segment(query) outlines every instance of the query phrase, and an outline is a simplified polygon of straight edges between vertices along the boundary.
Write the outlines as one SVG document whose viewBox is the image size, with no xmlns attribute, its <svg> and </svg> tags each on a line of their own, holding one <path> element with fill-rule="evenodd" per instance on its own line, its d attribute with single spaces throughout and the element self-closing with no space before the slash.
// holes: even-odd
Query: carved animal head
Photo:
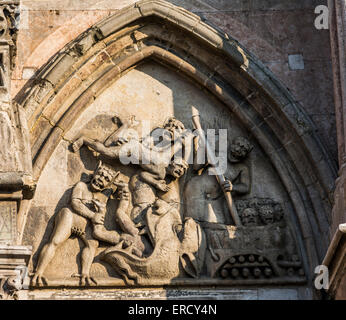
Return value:
<svg viewBox="0 0 346 320">
<path fill-rule="evenodd" d="M 22 282 L 20 277 L 16 276 L 11 276 L 13 277 L 9 277 L 6 283 L 7 287 L 8 287 L 9 291 L 17 291 L 22 289 Z"/>
<path fill-rule="evenodd" d="M 151 210 L 148 211 L 146 216 L 148 232 L 148 235 L 154 247 L 159 240 L 169 241 L 170 245 L 174 245 L 173 242 L 175 243 L 179 242 L 178 235 L 177 235 L 181 228 L 181 219 L 179 211 L 171 204 L 165 201 L 160 199 L 156 199 L 155 203 L 152 205 Z"/>
</svg>

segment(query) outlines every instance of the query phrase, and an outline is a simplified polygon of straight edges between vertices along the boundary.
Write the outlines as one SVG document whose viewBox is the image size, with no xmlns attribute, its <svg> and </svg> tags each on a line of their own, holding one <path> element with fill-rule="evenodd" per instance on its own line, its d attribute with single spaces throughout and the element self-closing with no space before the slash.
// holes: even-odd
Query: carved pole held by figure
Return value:
<svg viewBox="0 0 346 320">
<path fill-rule="evenodd" d="M 230 192 L 224 190 L 223 186 L 225 182 L 225 178 L 223 174 L 218 173 L 215 167 L 216 160 L 214 155 L 208 144 L 208 142 L 205 138 L 201 125 L 200 120 L 200 116 L 198 110 L 192 106 L 192 120 L 195 128 L 198 132 L 200 138 L 204 144 L 206 148 L 207 155 L 209 160 L 211 160 L 211 168 L 214 172 L 215 176 L 223 191 L 226 199 L 228 208 L 232 218 L 236 226 L 241 226 L 241 222 L 239 217 Z"/>
</svg>

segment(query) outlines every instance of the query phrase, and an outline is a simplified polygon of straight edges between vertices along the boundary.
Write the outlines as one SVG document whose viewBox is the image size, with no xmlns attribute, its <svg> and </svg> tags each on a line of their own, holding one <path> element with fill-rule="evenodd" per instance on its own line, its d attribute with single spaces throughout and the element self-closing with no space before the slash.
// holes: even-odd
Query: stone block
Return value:
<svg viewBox="0 0 346 320">
<path fill-rule="evenodd" d="M 15 201 L 0 201 L 0 245 L 3 244 L 14 244 L 16 241 L 16 221 L 17 205 Z"/>
<path fill-rule="evenodd" d="M 291 54 L 293 55 L 288 55 L 288 60 L 289 66 L 291 70 L 304 70 L 304 59 L 302 54 Z"/>
</svg>

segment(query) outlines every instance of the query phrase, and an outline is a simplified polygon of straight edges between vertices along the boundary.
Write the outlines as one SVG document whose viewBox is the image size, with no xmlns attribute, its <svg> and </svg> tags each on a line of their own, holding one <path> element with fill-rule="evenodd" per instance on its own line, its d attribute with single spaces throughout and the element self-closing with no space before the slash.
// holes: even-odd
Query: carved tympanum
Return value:
<svg viewBox="0 0 346 320">
<path fill-rule="evenodd" d="M 61 209 L 55 217 L 55 226 L 50 239 L 40 253 L 33 280 L 34 285 L 49 284 L 43 275 L 47 266 L 53 258 L 58 247 L 73 235 L 79 237 L 84 243 L 81 256 L 81 274 L 77 275 L 83 285 L 97 284 L 97 280 L 90 275 L 90 268 L 100 241 L 106 246 L 100 254 L 100 259 L 111 266 L 127 284 L 149 285 L 157 282 L 168 283 L 175 279 L 186 278 L 232 281 L 266 281 L 270 283 L 277 280 L 298 281 L 304 279 L 304 272 L 297 248 L 282 203 L 266 198 L 248 198 L 252 183 L 249 164 L 245 163 L 253 147 L 247 138 L 239 136 L 234 138 L 230 144 L 227 168 L 223 184 L 213 175 L 208 174 L 209 163 L 190 166 L 180 155 L 186 153 L 188 147 L 183 138 L 192 137 L 182 122 L 173 117 L 164 122 L 162 126 L 154 129 L 149 136 L 140 137 L 133 133 L 140 123 L 133 117 L 121 121 L 120 125 L 104 142 L 81 136 L 72 144 L 72 151 L 76 153 L 85 145 L 106 162 L 99 162 L 89 182 L 80 181 L 73 188 L 69 205 Z M 109 201 L 118 201 L 115 212 L 116 230 L 108 230 L 104 224 Z M 242 224 L 235 227 L 225 202 L 226 191 L 230 194 L 235 209 Z M 125 165 L 133 168 L 131 175 L 118 169 L 123 157 L 132 161 Z M 163 132 L 158 145 L 153 138 L 154 133 L 161 130 Z M 183 177 L 188 173 L 190 177 L 185 184 Z"/>
</svg>

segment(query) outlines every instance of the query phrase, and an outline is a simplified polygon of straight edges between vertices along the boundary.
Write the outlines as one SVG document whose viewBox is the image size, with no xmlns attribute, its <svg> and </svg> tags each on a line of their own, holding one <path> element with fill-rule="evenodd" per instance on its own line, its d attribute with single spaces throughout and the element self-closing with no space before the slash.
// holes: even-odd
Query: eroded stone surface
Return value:
<svg viewBox="0 0 346 320">
<path fill-rule="evenodd" d="M 286 224 L 291 224 L 289 210 L 284 204 L 289 199 L 270 165 L 264 160 L 265 156 L 255 141 L 237 137 L 250 137 L 239 121 L 216 100 L 173 72 L 155 63 L 147 63 L 129 72 L 105 91 L 83 112 L 70 130 L 64 134 L 64 139 L 51 157 L 42 174 L 28 219 L 24 241 L 33 245 L 35 252 L 32 268 L 36 273 L 34 284 L 45 285 L 60 282 L 74 274 L 81 274 L 83 284 L 108 283 L 123 279 L 126 283 L 147 285 L 192 277 L 198 279 L 202 277 L 227 281 L 243 282 L 249 280 L 255 283 L 258 279 L 263 282 L 288 281 L 304 281 L 305 272 L 295 244 L 295 235 L 287 229 Z M 130 139 L 126 132 L 132 128 L 144 139 L 155 128 L 169 126 L 168 117 L 173 115 L 182 122 L 183 128 L 193 129 L 191 118 L 191 106 L 198 106 L 203 128 L 210 129 L 230 128 L 227 133 L 229 144 L 248 148 L 243 155 L 230 154 L 225 178 L 233 182 L 233 195 L 243 226 L 233 231 L 226 226 L 232 224 L 232 218 L 215 176 L 209 176 L 207 172 L 198 177 L 192 166 L 175 182 L 170 177 L 153 178 L 161 171 L 152 171 L 155 166 L 144 176 L 136 165 L 123 165 L 116 158 L 116 150 L 119 139 Z M 102 221 L 96 222 L 97 206 L 84 213 L 75 207 L 74 199 L 82 198 L 85 203 L 97 195 L 95 191 L 89 192 L 89 182 L 97 162 L 98 156 L 120 174 L 116 179 L 127 184 L 132 199 L 128 205 L 120 192 L 120 202 L 104 199 L 108 209 L 103 215 Z M 95 242 L 95 260 L 90 269 L 84 269 L 90 262 L 79 263 L 80 249 L 76 240 L 70 236 L 78 237 L 88 246 Z M 250 233 L 260 235 L 264 242 L 252 248 L 249 244 L 257 241 L 246 237 Z M 247 208 L 253 210 L 257 216 L 253 224 L 247 222 L 245 214 Z M 130 225 L 134 222 L 122 220 L 120 210 L 125 210 L 131 219 L 141 227 Z M 228 259 L 240 259 L 240 265 L 227 266 Z M 129 237 L 139 237 L 143 243 L 139 246 L 136 239 L 129 247 Z M 162 180 L 154 179 L 165 179 L 169 187 L 168 191 L 163 189 Z M 269 257 L 259 253 L 268 251 L 271 245 L 273 250 Z M 250 259 L 247 267 L 242 266 L 242 260 Z M 155 195 L 163 202 L 155 204 Z M 202 191 L 192 186 L 194 180 Z M 140 220 L 136 220 L 139 212 L 143 215 Z M 208 194 L 208 187 L 216 195 Z M 271 237 L 279 237 L 273 244 Z M 192 202 L 197 201 L 199 210 Z M 57 230 L 53 231 L 54 220 Z M 151 212 L 151 206 L 158 207 Z M 35 238 L 31 238 L 34 229 Z"/>
<path fill-rule="evenodd" d="M 312 242 L 325 227 L 326 217 L 322 214 L 306 216 L 305 212 L 329 212 L 328 195 L 321 199 L 324 189 L 331 190 L 333 181 L 327 173 L 322 179 L 327 185 L 321 186 L 309 163 L 311 159 L 298 151 L 300 135 L 320 168 L 329 165 L 310 138 L 314 130 L 312 123 L 298 111 L 292 99 L 275 88 L 276 83 L 255 58 L 250 58 L 240 47 L 233 44 L 223 32 L 228 32 L 256 54 L 293 92 L 297 101 L 319 126 L 319 132 L 327 143 L 335 133 L 331 120 L 330 54 L 328 49 L 314 50 L 321 43 L 328 43 L 326 32 L 320 38 L 307 20 L 313 19 L 313 3 L 306 1 L 282 3 L 267 1 L 218 2 L 206 1 L 171 1 L 198 14 L 194 16 L 165 3 L 160 9 L 172 8 L 165 18 L 199 34 L 202 29 L 213 48 L 222 46 L 234 59 L 228 66 L 217 53 L 211 58 L 205 46 L 166 25 L 145 27 L 121 37 L 134 26 L 119 31 L 120 37 L 114 35 L 114 18 L 93 27 L 97 21 L 132 3 L 120 1 L 84 2 L 24 2 L 27 25 L 22 30 L 18 63 L 13 75 L 13 96 L 30 76 L 34 93 L 25 104 L 29 122 L 34 166 L 34 177 L 38 179 L 38 188 L 32 203 L 23 200 L 20 209 L 21 231 L 25 224 L 24 243 L 33 245 L 34 253 L 29 270 L 34 272 L 31 285 L 34 292 L 22 298 L 65 298 L 59 291 L 35 291 L 36 286 L 60 287 L 145 285 L 175 285 L 179 286 L 214 285 L 294 286 L 304 288 L 312 261 L 318 261 Z M 178 136 L 197 126 L 191 114 L 191 106 L 199 110 L 202 129 L 228 129 L 229 150 L 228 169 L 217 178 L 207 174 L 207 162 L 197 170 L 195 165 L 171 161 L 167 164 L 119 164 L 117 146 L 142 146 L 152 129 L 178 129 Z M 27 153 L 29 139 L 16 116 L 3 107 L 3 136 L 12 152 L 3 154 L 3 166 L 30 171 L 32 159 L 22 158 Z M 236 292 L 223 292 L 222 297 L 249 299 L 295 299 L 310 295 L 296 289 L 280 291 L 260 289 Z M 84 39 L 69 44 L 40 80 L 32 73 L 88 27 L 92 27 Z M 27 199 L 33 194 L 35 184 L 27 172 L 22 176 L 13 176 L 12 187 L 29 189 L 22 193 Z M 275 93 L 269 98 L 259 95 L 259 87 L 247 81 L 244 73 L 257 71 L 254 81 Z M 117 293 L 84 291 L 83 298 L 117 298 Z M 139 17 L 152 9 L 151 4 L 145 3 L 138 8 L 124 13 Z M 300 52 L 304 57 L 304 65 L 289 67 L 289 57 Z M 211 21 L 224 31 L 217 33 L 205 26 L 198 17 Z M 161 293 L 148 294 L 144 291 L 128 297 L 163 297 Z M 196 154 L 196 146 L 180 144 L 185 153 Z M 0 234 L 7 236 L 8 226 L 0 223 Z M 73 290 L 66 294 L 78 299 L 83 296 Z M 271 98 L 284 108 L 271 108 Z M 7 283 L 16 288 L 16 279 L 6 278 Z M 329 143 L 330 158 L 335 158 L 335 149 Z M 325 247 L 318 244 L 317 255 L 323 255 Z M 11 197 L 21 200 L 21 193 L 16 191 Z M 209 293 L 210 297 L 220 298 L 219 293 Z M 195 293 L 187 292 L 186 297 L 197 297 Z M 128 129 L 140 133 L 138 139 Z M 2 182 L 13 174 L 0 177 Z M 27 95 L 21 91 L 19 101 Z M 141 60 L 141 56 L 155 61 Z M 285 111 L 285 118 L 277 115 Z M 302 172 L 305 163 L 308 172 Z"/>
</svg>

